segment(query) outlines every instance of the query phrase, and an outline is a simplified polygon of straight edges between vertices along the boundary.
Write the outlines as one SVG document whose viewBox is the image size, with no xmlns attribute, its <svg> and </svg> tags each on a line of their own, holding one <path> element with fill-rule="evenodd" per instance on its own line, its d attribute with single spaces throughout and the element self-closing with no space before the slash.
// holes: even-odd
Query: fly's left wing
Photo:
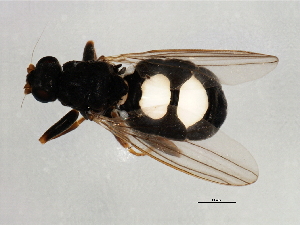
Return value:
<svg viewBox="0 0 300 225">
<path fill-rule="evenodd" d="M 257 79 L 265 75 L 274 69 L 278 63 L 278 58 L 274 56 L 244 51 L 224 50 L 209 50 L 187 49 L 175 49 L 173 50 L 156 50 L 140 53 L 135 53 L 123 54 L 118 56 L 104 57 L 100 57 L 100 59 L 111 63 L 120 63 L 125 67 L 127 67 L 127 73 L 132 73 L 136 64 L 141 60 L 150 59 L 176 59 L 190 61 L 196 65 L 210 70 L 217 76 L 222 84 L 234 85 Z"/>
<path fill-rule="evenodd" d="M 133 129 L 126 124 L 122 119 L 118 118 L 109 119 L 98 114 L 92 114 L 93 120 L 111 132 L 117 137 L 126 143 L 130 144 L 131 148 L 149 156 L 154 159 L 184 173 L 206 180 L 226 185 L 242 186 L 250 184 L 256 181 L 258 177 L 258 168 L 254 159 L 248 151 L 241 145 L 221 132 L 220 131 L 211 138 L 201 141 L 172 141 L 159 136 L 147 134 Z"/>
</svg>

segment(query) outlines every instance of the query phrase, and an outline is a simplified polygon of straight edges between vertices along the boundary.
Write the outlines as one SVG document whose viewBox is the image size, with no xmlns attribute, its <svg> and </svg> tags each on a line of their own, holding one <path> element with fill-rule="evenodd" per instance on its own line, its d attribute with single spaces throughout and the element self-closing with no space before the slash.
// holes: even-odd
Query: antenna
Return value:
<svg viewBox="0 0 300 225">
<path fill-rule="evenodd" d="M 46 28 L 49 23 L 49 21 L 48 21 L 43 30 L 36 43 L 32 52 L 31 59 L 31 65 L 32 63 L 33 55 L 37 45 L 39 42 Z"/>
<path fill-rule="evenodd" d="M 49 23 L 49 21 L 48 21 L 43 30 L 36 43 L 33 49 L 31 56 L 30 64 L 27 69 L 28 74 L 29 73 L 33 70 L 34 70 L 35 67 L 34 66 L 32 63 L 34 51 L 35 51 L 36 47 L 40 40 L 46 28 Z M 23 104 L 23 103 L 27 94 L 31 93 L 29 92 L 30 93 L 26 93 L 26 88 L 25 90 L 25 94 L 21 104 L 21 109 Z M 23 87 L 25 88 L 27 84 Z"/>
<path fill-rule="evenodd" d="M 21 104 L 21 109 L 22 107 L 23 103 L 26 96 L 26 94 L 25 94 Z"/>
</svg>

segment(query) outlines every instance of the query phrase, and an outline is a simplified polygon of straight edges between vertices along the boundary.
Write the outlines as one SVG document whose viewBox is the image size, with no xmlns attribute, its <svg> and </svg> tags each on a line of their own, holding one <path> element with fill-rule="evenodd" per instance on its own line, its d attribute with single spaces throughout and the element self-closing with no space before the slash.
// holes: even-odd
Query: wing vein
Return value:
<svg viewBox="0 0 300 225">
<path fill-rule="evenodd" d="M 234 162 L 229 159 L 228 159 L 221 155 L 217 154 L 217 153 L 206 148 L 201 146 L 188 141 L 185 141 L 192 145 L 199 147 L 213 154 L 218 156 L 219 157 L 220 157 L 225 160 L 230 161 L 228 162 L 232 163 L 237 166 L 243 169 L 249 171 L 247 172 L 251 172 L 253 175 L 257 176 L 257 174 L 256 174 L 252 171 L 246 168 L 241 166 L 238 164 Z"/>
</svg>

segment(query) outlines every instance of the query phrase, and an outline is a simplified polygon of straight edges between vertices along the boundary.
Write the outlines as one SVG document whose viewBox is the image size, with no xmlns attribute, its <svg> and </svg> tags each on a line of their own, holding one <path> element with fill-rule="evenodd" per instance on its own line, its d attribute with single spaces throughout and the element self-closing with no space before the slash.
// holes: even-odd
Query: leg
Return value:
<svg viewBox="0 0 300 225">
<path fill-rule="evenodd" d="M 79 115 L 78 111 L 74 110 L 72 110 L 69 112 L 61 119 L 51 127 L 40 137 L 39 141 L 43 144 L 52 139 L 54 139 L 67 133 L 77 128 L 77 127 L 86 119 L 82 118 L 77 121 L 76 121 Z"/>
<path fill-rule="evenodd" d="M 83 59 L 82 61 L 96 60 L 97 58 L 94 46 L 94 42 L 92 41 L 88 41 L 86 44 L 85 49 L 84 47 Z"/>
<path fill-rule="evenodd" d="M 120 144 L 132 154 L 138 156 L 144 156 L 147 154 L 143 153 L 138 153 L 134 151 L 129 143 L 120 138 L 116 136 L 115 137 Z"/>
<path fill-rule="evenodd" d="M 55 139 L 74 130 L 84 121 L 85 121 L 85 118 L 81 117 L 83 118 L 81 118 L 74 123 L 66 130 L 53 138 L 50 140 Z"/>
</svg>

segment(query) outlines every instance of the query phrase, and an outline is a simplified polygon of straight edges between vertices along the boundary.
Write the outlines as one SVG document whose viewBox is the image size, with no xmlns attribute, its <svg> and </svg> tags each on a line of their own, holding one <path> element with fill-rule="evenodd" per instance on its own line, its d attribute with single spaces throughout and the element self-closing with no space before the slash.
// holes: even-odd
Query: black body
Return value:
<svg viewBox="0 0 300 225">
<path fill-rule="evenodd" d="M 35 70 L 28 74 L 27 81 L 32 88 L 32 93 L 37 100 L 46 103 L 58 99 L 64 106 L 68 106 L 81 112 L 84 117 L 88 111 L 91 110 L 105 114 L 114 107 L 121 98 L 121 97 L 127 93 L 128 88 L 123 79 L 119 76 L 118 72 L 114 66 L 102 61 L 71 61 L 64 64 L 62 68 L 56 58 L 48 56 L 43 58 L 38 62 Z"/>
<path fill-rule="evenodd" d="M 186 140 L 184 139 L 197 140 L 205 139 L 216 133 L 226 118 L 227 106 L 226 100 L 220 84 L 216 76 L 210 71 L 202 67 L 197 66 L 191 62 L 175 59 L 146 59 L 141 61 L 136 65 L 134 73 L 122 77 L 123 69 L 119 70 L 121 65 L 113 65 L 104 61 L 97 59 L 93 44 L 92 42 L 88 42 L 85 48 L 83 56 L 83 61 L 70 61 L 61 66 L 56 58 L 49 56 L 42 58 L 37 64 L 35 69 L 30 72 L 27 76 L 25 88 L 29 89 L 24 93 L 32 93 L 38 101 L 45 103 L 58 99 L 64 106 L 68 106 L 78 111 L 83 115 L 85 119 L 89 119 L 88 115 L 90 111 L 98 113 L 107 117 L 111 117 L 112 110 L 123 110 L 128 113 L 128 117 L 125 122 L 134 129 L 150 134 L 158 135 L 164 137 L 174 140 Z M 180 88 L 184 82 L 188 80 L 193 75 L 201 82 L 206 91 L 208 98 L 209 106 L 203 118 L 192 126 L 185 127 L 178 117 L 176 111 L 180 94 Z M 171 97 L 167 112 L 163 118 L 157 119 L 152 119 L 144 114 L 139 104 L 142 94 L 141 86 L 146 79 L 159 73 L 165 75 L 170 81 L 170 87 Z M 49 134 L 46 139 L 50 139 L 60 134 L 78 119 L 74 113 L 70 113 L 70 116 L 66 115 L 63 120 L 58 122 L 52 130 L 53 134 Z M 128 93 L 126 102 L 122 105 L 118 104 L 122 97 Z"/>
</svg>

